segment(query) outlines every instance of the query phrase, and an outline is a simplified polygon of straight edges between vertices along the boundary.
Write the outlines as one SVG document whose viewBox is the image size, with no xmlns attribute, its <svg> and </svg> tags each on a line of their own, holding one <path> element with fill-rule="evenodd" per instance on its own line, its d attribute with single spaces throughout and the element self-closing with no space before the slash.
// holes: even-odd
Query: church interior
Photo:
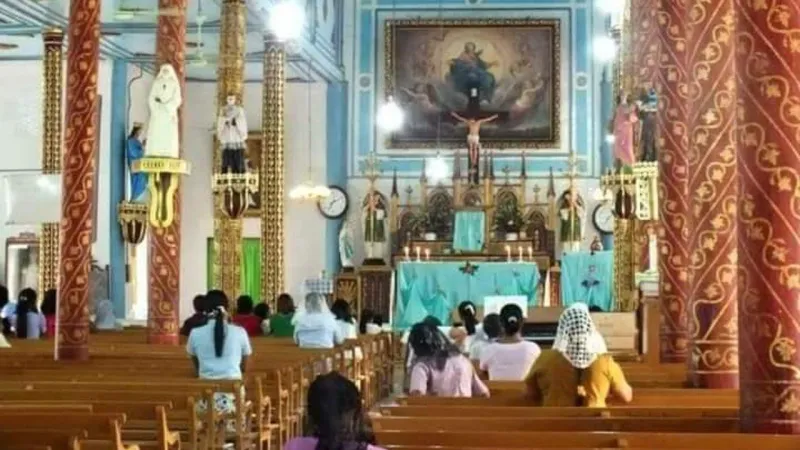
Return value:
<svg viewBox="0 0 800 450">
<path fill-rule="evenodd" d="M 789 0 L 17 0 L 0 6 L 0 125 L 0 242 L 0 450 L 422 449 L 800 449 L 800 106 L 800 4 Z"/>
</svg>

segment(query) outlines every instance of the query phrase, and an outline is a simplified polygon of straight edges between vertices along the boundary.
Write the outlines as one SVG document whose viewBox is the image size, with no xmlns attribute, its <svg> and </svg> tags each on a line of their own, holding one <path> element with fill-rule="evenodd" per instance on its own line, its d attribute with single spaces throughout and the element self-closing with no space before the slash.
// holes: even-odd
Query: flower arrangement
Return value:
<svg viewBox="0 0 800 450">
<path fill-rule="evenodd" d="M 519 233 L 525 224 L 525 221 L 518 205 L 514 202 L 505 202 L 498 205 L 494 217 L 494 225 L 496 230 L 506 233 Z"/>
</svg>

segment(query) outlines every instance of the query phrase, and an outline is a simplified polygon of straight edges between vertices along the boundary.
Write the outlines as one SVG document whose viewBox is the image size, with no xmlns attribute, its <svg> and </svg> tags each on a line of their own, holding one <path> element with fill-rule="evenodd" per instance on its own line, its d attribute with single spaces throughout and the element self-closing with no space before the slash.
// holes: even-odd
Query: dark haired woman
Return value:
<svg viewBox="0 0 800 450">
<path fill-rule="evenodd" d="M 489 380 L 498 380 L 519 381 L 524 379 L 534 362 L 541 352 L 540 347 L 535 343 L 526 341 L 521 337 L 521 332 L 524 321 L 523 313 L 520 307 L 514 304 L 507 304 L 501 309 L 500 319 L 503 330 L 503 336 L 494 343 L 487 346 L 482 350 L 480 360 L 480 370 L 488 374 Z"/>
<path fill-rule="evenodd" d="M 362 402 L 360 394 L 354 383 L 345 377 L 336 372 L 331 372 L 327 374 L 318 376 L 310 385 L 307 396 L 307 408 L 310 428 L 312 436 L 296 438 L 291 440 L 285 444 L 284 450 L 379 450 L 379 447 L 374 446 L 375 440 L 368 423 L 368 419 L 362 408 Z"/>
<path fill-rule="evenodd" d="M 57 291 L 54 289 L 50 289 L 45 292 L 43 300 L 40 306 L 40 310 L 46 321 L 46 337 L 54 337 L 55 335 L 57 312 Z"/>
<path fill-rule="evenodd" d="M 209 380 L 241 380 L 246 368 L 248 358 L 252 351 L 246 331 L 242 328 L 228 323 L 228 315 L 225 308 L 228 303 L 228 299 L 224 292 L 217 290 L 207 292 L 206 299 L 209 310 L 208 321 L 205 325 L 192 329 L 187 344 L 187 352 L 191 356 L 198 378 Z M 229 415 L 235 413 L 235 405 L 233 393 L 214 393 L 215 409 L 221 414 Z M 202 401 L 197 404 L 198 413 L 203 414 L 209 406 Z"/>
<path fill-rule="evenodd" d="M 253 300 L 249 295 L 242 295 L 237 300 L 237 309 L 235 314 L 232 319 L 232 323 L 233 323 L 244 328 L 249 336 L 258 336 L 262 334 L 261 325 L 261 319 L 257 316 L 253 314 L 254 307 Z"/>
<path fill-rule="evenodd" d="M 17 305 L 16 314 L 12 319 L 12 324 L 16 329 L 16 336 L 20 339 L 31 339 L 36 340 L 47 331 L 46 320 L 37 307 L 37 294 L 33 289 L 27 288 L 20 292 Z"/>
<path fill-rule="evenodd" d="M 293 321 L 295 310 L 294 300 L 289 294 L 283 293 L 278 296 L 277 301 L 277 313 L 270 318 L 269 323 L 269 334 L 276 337 L 294 337 L 294 328 Z"/>
<path fill-rule="evenodd" d="M 344 300 L 338 299 L 331 305 L 331 312 L 335 316 L 337 325 L 339 326 L 341 335 L 344 339 L 357 339 L 358 335 L 354 318 L 351 312 L 350 304 Z"/>
<path fill-rule="evenodd" d="M 11 335 L 11 324 L 10 319 L 13 315 L 16 309 L 16 304 L 10 302 L 8 290 L 4 285 L 0 284 L 0 319 L 2 322 L 2 335 Z"/>
<path fill-rule="evenodd" d="M 464 301 L 459 304 L 457 310 L 461 322 L 452 328 L 449 333 L 450 339 L 454 341 L 462 353 L 468 354 L 471 347 L 472 343 L 476 336 L 481 330 L 482 326 L 477 319 L 477 313 L 476 306 L 471 301 Z"/>
<path fill-rule="evenodd" d="M 208 319 L 207 313 L 208 309 L 207 303 L 205 295 L 196 295 L 193 300 L 193 306 L 195 313 L 184 321 L 180 330 L 180 334 L 188 337 L 193 329 L 204 325 L 207 323 Z"/>
<path fill-rule="evenodd" d="M 412 396 L 430 395 L 442 397 L 469 397 L 476 396 L 489 397 L 489 390 L 478 377 L 471 363 L 447 338 L 438 328 L 430 324 L 420 323 L 412 327 L 409 337 L 409 343 L 415 355 L 411 370 L 409 391 Z"/>
<path fill-rule="evenodd" d="M 256 305 L 253 310 L 253 314 L 258 317 L 260 321 L 260 325 L 259 327 L 261 334 L 265 335 L 269 335 L 269 325 L 270 309 L 268 304 L 262 301 L 262 302 Z"/>
<path fill-rule="evenodd" d="M 471 360 L 479 362 L 481 358 L 481 353 L 486 346 L 497 341 L 502 334 L 502 324 L 499 314 L 492 313 L 485 316 L 482 323 L 482 331 L 476 334 L 469 349 L 469 356 Z"/>
</svg>

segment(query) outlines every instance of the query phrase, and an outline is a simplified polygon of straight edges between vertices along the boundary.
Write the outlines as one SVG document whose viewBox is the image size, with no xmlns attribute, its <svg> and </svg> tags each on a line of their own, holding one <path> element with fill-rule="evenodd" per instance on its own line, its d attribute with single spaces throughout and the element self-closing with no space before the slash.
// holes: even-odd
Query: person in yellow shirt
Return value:
<svg viewBox="0 0 800 450">
<path fill-rule="evenodd" d="M 527 395 L 537 406 L 556 407 L 580 406 L 591 407 L 605 407 L 607 397 L 611 394 L 617 403 L 631 403 L 633 396 L 633 392 L 620 367 L 608 353 L 602 338 L 596 330 L 586 305 L 579 303 L 568 307 L 562 314 L 559 320 L 557 334 L 552 349 L 543 351 L 532 366 L 525 380 Z"/>
</svg>

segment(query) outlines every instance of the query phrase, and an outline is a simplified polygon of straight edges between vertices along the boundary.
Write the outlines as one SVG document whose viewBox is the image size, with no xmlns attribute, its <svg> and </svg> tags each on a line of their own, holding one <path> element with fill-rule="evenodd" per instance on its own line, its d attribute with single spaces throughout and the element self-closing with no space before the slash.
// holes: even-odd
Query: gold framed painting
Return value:
<svg viewBox="0 0 800 450">
<path fill-rule="evenodd" d="M 258 174 L 261 163 L 262 142 L 263 134 L 259 131 L 252 131 L 248 133 L 247 144 L 245 159 L 245 164 L 249 173 Z M 258 190 L 250 195 L 249 206 L 245 213 L 245 217 L 250 217 L 259 218 L 261 207 L 261 195 L 260 193 L 261 185 L 260 181 Z M 213 137 L 214 161 L 215 172 L 221 169 L 221 150 L 219 142 L 214 135 Z"/>
<path fill-rule="evenodd" d="M 416 19 L 386 20 L 384 29 L 385 45 L 384 78 L 385 97 L 392 96 L 405 111 L 405 119 L 402 129 L 390 135 L 388 145 L 393 148 L 466 147 L 467 125 L 459 118 L 474 119 L 494 118 L 480 125 L 481 142 L 485 148 L 558 148 L 561 142 L 560 109 L 561 32 L 559 19 L 527 19 Z"/>
</svg>

